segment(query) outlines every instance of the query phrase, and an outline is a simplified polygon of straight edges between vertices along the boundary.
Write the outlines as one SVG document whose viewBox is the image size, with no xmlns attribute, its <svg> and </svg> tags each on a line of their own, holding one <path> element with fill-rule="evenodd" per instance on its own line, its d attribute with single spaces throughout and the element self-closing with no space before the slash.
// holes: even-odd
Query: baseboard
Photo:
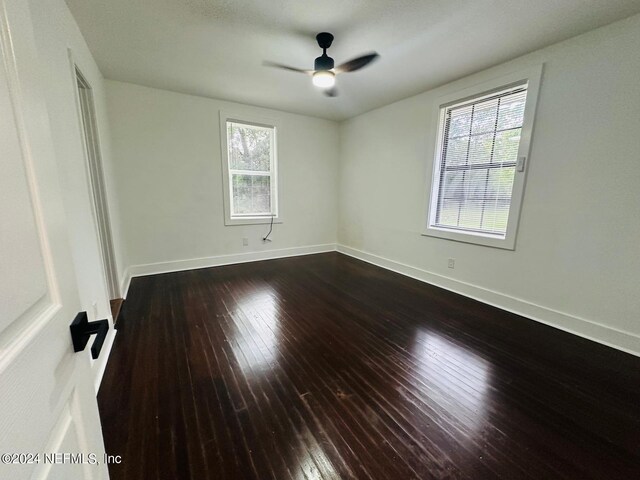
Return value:
<svg viewBox="0 0 640 480">
<path fill-rule="evenodd" d="M 108 361 L 115 339 L 117 332 L 116 328 L 111 328 L 100 353 L 98 362 L 100 362 L 96 368 L 96 376 L 94 381 L 94 385 L 96 394 L 98 393 L 102 379 L 104 375 Z"/>
<path fill-rule="evenodd" d="M 123 298 L 126 298 L 126 294 L 132 277 L 166 273 L 235 264 L 282 258 L 336 251 L 336 244 L 324 244 L 322 245 L 316 245 L 264 251 L 225 255 L 183 260 L 137 265 L 130 266 L 126 271 L 122 280 Z"/>
<path fill-rule="evenodd" d="M 375 265 L 474 299 L 479 301 L 591 340 L 640 357 L 640 336 L 604 325 L 563 312 L 558 311 L 476 285 L 457 280 L 366 252 L 343 245 L 337 244 L 336 251 Z"/>
</svg>

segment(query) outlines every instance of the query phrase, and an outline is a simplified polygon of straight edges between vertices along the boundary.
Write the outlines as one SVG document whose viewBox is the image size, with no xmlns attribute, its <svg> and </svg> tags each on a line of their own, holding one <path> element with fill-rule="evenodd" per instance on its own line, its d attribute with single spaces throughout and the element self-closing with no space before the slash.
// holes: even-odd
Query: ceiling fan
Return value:
<svg viewBox="0 0 640 480">
<path fill-rule="evenodd" d="M 315 59 L 314 70 L 301 69 L 272 62 L 264 62 L 264 65 L 306 74 L 312 77 L 312 81 L 314 85 L 323 89 L 324 94 L 330 97 L 337 97 L 337 91 L 335 87 L 335 78 L 337 74 L 351 72 L 358 70 L 366 66 L 379 57 L 378 53 L 374 52 L 353 59 L 335 67 L 333 58 L 328 56 L 326 51 L 332 44 L 334 37 L 331 33 L 325 32 L 320 32 L 316 37 L 318 44 L 323 50 L 323 54 Z"/>
</svg>

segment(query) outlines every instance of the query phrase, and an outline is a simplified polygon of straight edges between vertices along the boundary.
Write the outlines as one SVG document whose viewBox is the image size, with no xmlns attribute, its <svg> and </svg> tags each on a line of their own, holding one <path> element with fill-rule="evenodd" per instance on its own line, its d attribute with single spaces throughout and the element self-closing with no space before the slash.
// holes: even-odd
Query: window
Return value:
<svg viewBox="0 0 640 480">
<path fill-rule="evenodd" d="M 271 123 L 258 122 L 251 120 L 239 120 L 221 113 L 221 131 L 223 151 L 223 161 L 225 200 L 225 221 L 226 225 L 270 222 L 272 217 L 278 218 L 276 126 Z"/>
<path fill-rule="evenodd" d="M 515 248 L 515 236 L 524 186 L 524 180 L 539 77 L 528 75 L 514 82 L 503 83 L 497 88 L 478 91 L 470 96 L 458 93 L 453 100 L 440 104 L 439 112 L 438 135 L 426 235 L 491 246 L 511 249 Z"/>
</svg>

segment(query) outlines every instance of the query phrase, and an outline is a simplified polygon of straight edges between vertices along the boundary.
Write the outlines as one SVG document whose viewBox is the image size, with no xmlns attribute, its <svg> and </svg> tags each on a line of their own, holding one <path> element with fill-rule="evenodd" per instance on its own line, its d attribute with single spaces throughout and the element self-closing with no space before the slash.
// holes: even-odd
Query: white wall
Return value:
<svg viewBox="0 0 640 480">
<path fill-rule="evenodd" d="M 148 273 L 215 264 L 220 260 L 211 257 L 240 254 L 243 259 L 242 254 L 321 245 L 336 244 L 337 200 L 338 126 L 336 122 L 107 80 L 106 87 L 115 168 L 122 212 L 122 225 L 131 273 Z M 219 116 L 220 110 L 230 113 L 255 115 L 272 118 L 281 123 L 278 135 L 280 207 L 284 222 L 274 225 L 271 243 L 262 244 L 261 238 L 268 232 L 269 225 L 225 226 L 224 221 Z M 249 238 L 249 246 L 243 246 L 243 237 Z"/>
<path fill-rule="evenodd" d="M 122 268 L 124 262 L 121 246 L 117 203 L 111 171 L 109 135 L 102 77 L 75 22 L 63 0 L 30 0 L 30 7 L 38 52 L 42 65 L 41 71 L 43 78 L 41 83 L 44 87 L 59 172 L 76 275 L 82 307 L 93 321 L 93 304 L 97 302 L 97 317 L 111 319 L 108 294 L 101 258 L 89 184 L 80 123 L 76 100 L 76 85 L 69 58 L 69 48 L 76 63 L 90 83 L 94 92 L 99 133 L 112 219 L 118 267 Z M 100 359 L 92 365 L 98 381 L 106 363 L 107 355 L 102 354 Z M 114 334 L 112 328 L 104 348 L 107 353 Z"/>
<path fill-rule="evenodd" d="M 339 243 L 348 246 L 343 251 L 580 334 L 640 354 L 640 54 L 640 16 L 635 16 L 478 74 L 350 119 L 341 124 L 341 138 Z M 426 175 L 432 168 L 435 137 L 434 109 L 439 96 L 528 65 L 546 63 L 540 94 L 527 183 L 515 252 L 420 236 L 425 221 Z M 447 258 L 456 258 L 455 271 L 447 268 Z"/>
</svg>

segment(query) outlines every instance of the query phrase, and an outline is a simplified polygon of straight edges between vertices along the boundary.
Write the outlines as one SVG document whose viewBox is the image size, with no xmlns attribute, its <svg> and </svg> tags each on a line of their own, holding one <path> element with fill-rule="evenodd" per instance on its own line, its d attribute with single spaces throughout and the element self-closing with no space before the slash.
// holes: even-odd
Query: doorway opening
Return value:
<svg viewBox="0 0 640 480">
<path fill-rule="evenodd" d="M 116 268 L 105 182 L 103 169 L 92 88 L 76 65 L 75 72 L 80 112 L 88 171 L 88 177 L 93 203 L 93 210 L 96 223 L 101 256 L 104 269 L 107 288 L 111 306 L 113 321 L 116 322 L 122 303 Z"/>
</svg>

